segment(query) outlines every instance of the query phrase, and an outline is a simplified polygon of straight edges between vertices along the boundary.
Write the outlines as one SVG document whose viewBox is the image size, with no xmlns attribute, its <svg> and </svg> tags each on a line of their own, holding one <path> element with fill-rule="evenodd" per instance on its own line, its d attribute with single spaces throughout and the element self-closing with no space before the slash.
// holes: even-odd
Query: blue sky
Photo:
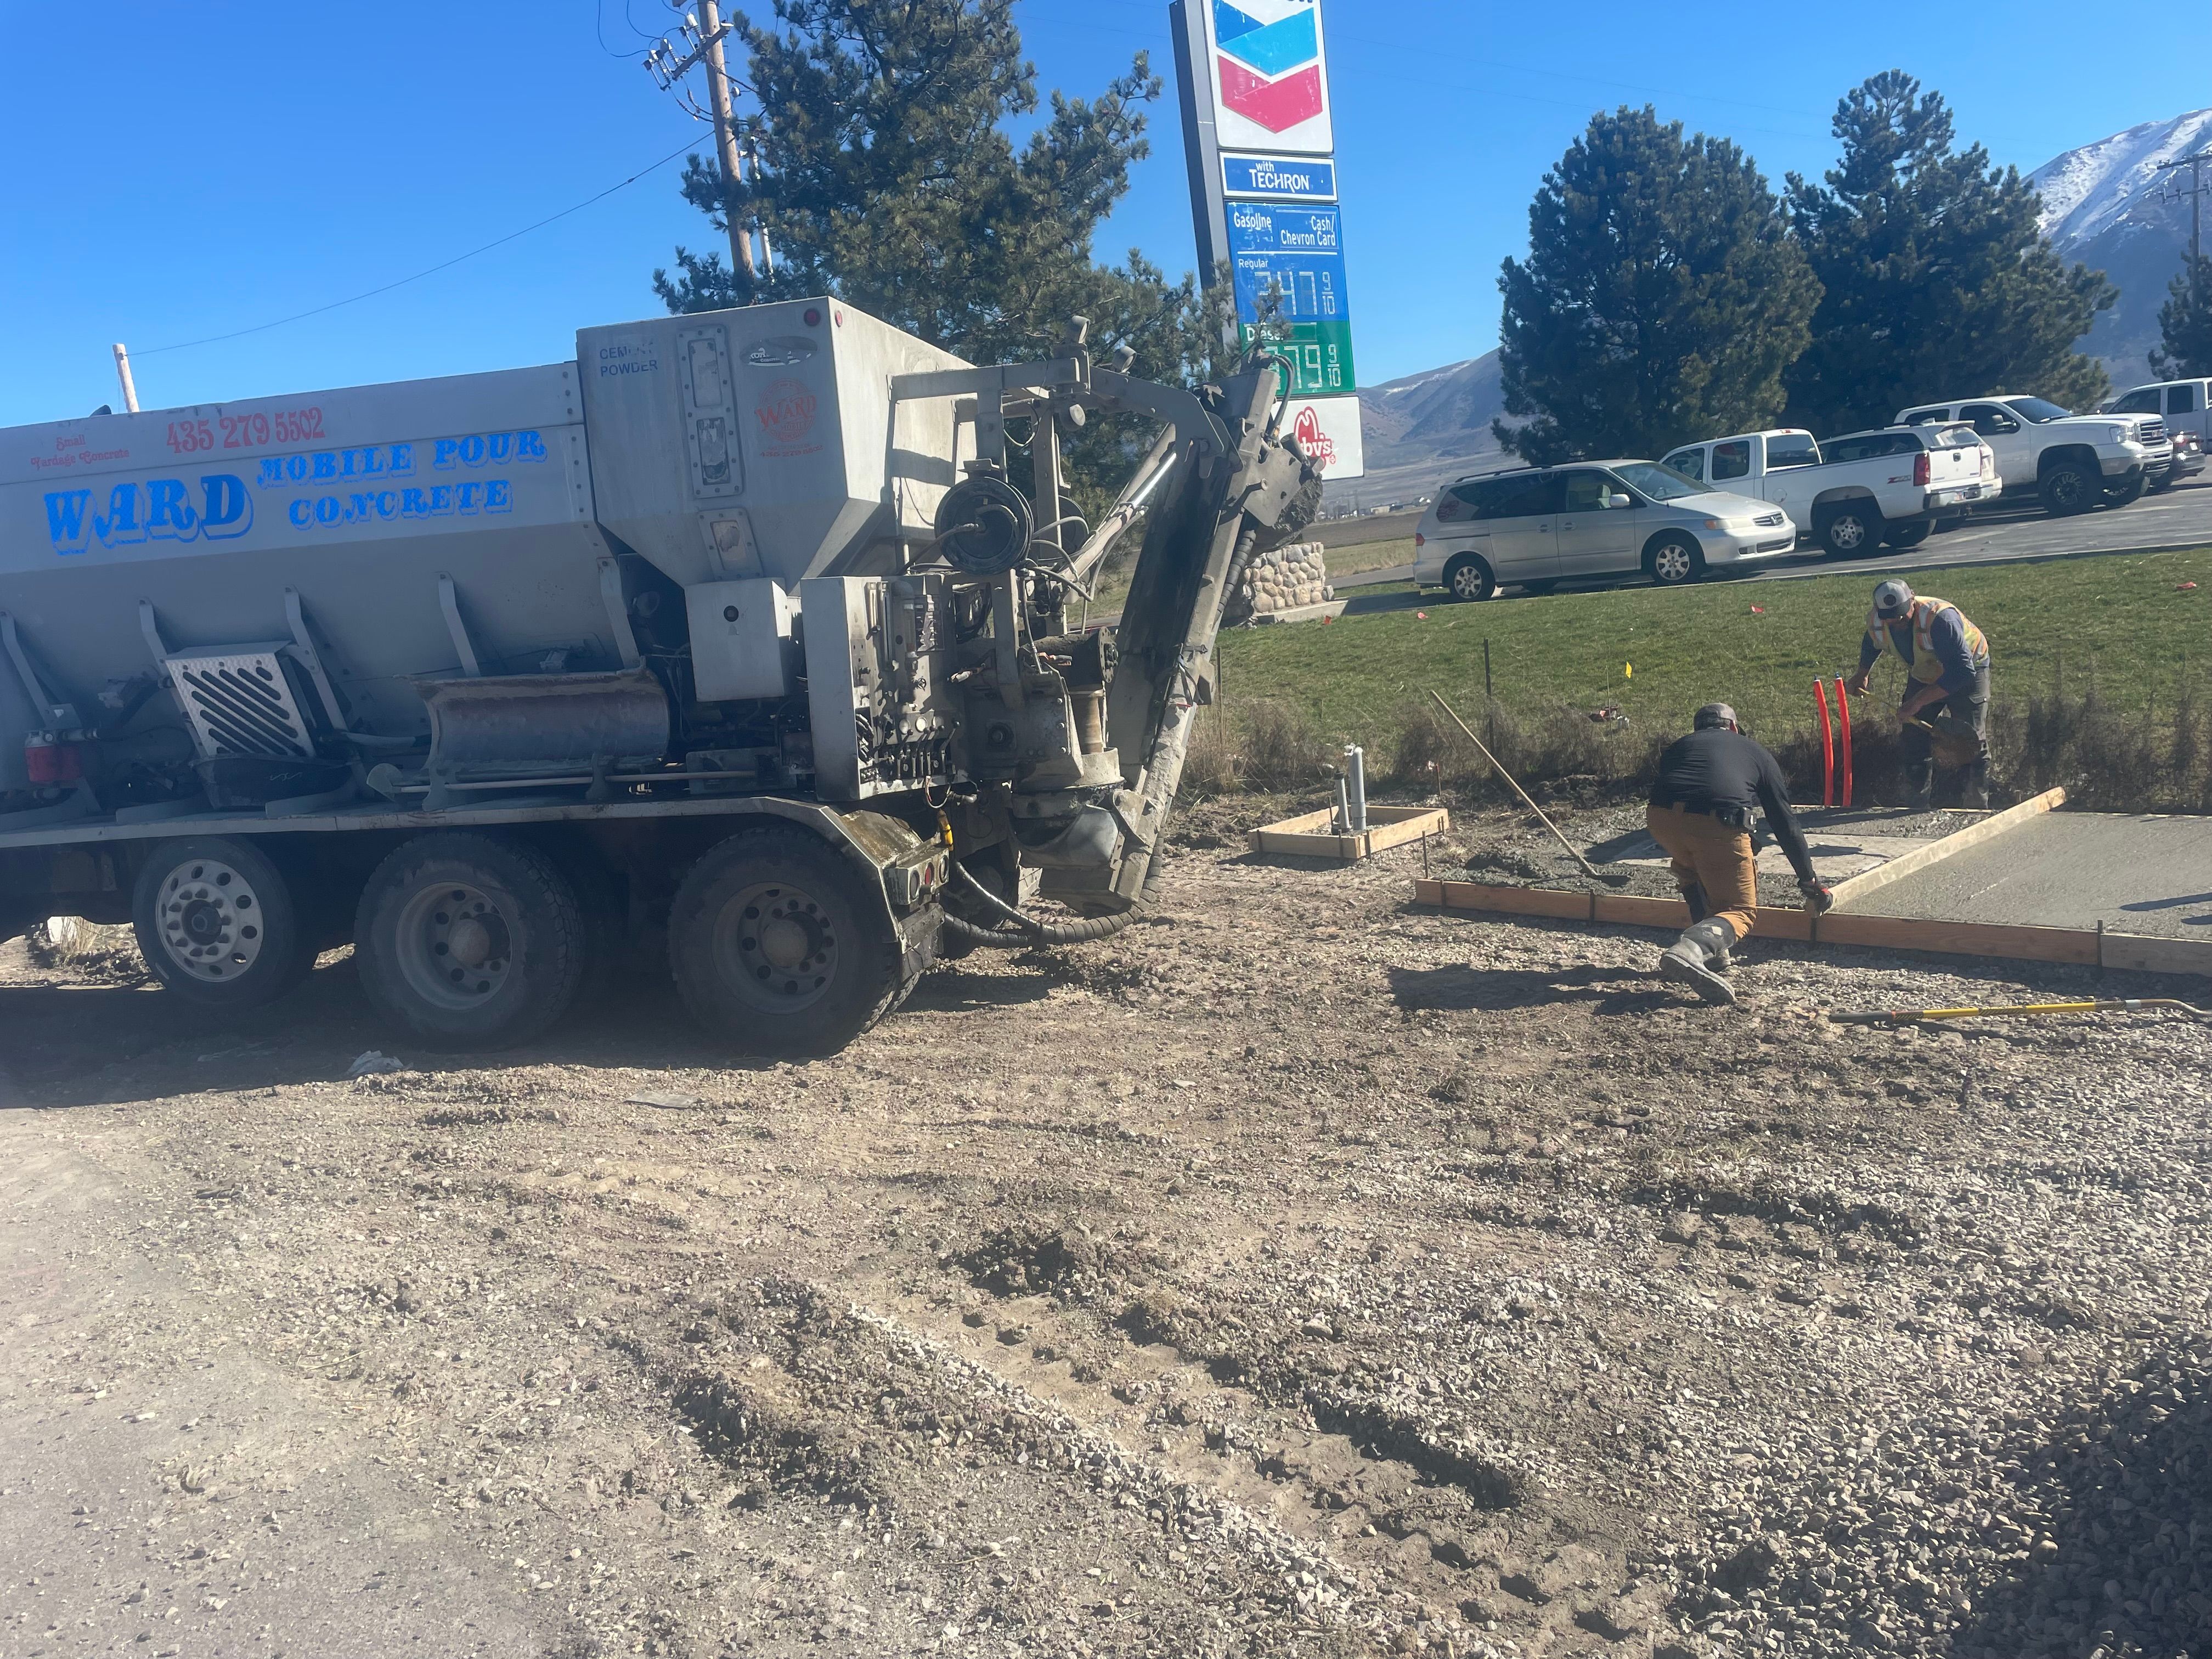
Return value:
<svg viewBox="0 0 2212 1659">
<path fill-rule="evenodd" d="M 705 136 L 637 66 L 641 36 L 672 15 L 662 1 L 556 0 L 538 7 L 392 0 L 349 6 L 166 0 L 125 9 L 0 0 L 9 76 L 0 124 L 9 179 L 0 202 L 0 425 L 76 416 L 116 397 L 109 343 L 129 343 L 147 408 L 549 361 L 571 355 L 574 328 L 656 311 L 649 276 L 678 241 L 712 246 L 713 233 L 675 196 L 675 165 L 508 245 L 362 303 L 206 346 L 160 349 L 252 327 L 396 280 L 568 208 Z M 1498 6 L 1427 0 L 1327 0 L 1353 319 L 1361 379 L 1369 384 L 1480 353 L 1496 343 L 1498 262 L 1523 246 L 1527 203 L 1542 173 L 1598 107 L 1653 101 L 1664 117 L 1738 138 L 1772 177 L 1830 164 L 1829 114 L 1839 93 L 1872 71 L 1901 65 L 1951 98 L 1962 134 L 2027 170 L 2069 147 L 2201 105 L 2206 95 L 2193 52 L 2164 49 L 2157 28 L 2087 27 L 2079 4 L 2014 4 L 2000 27 L 1917 26 L 1905 9 Z M 1024 0 L 1019 15 L 1043 85 L 1089 94 L 1140 48 L 1171 75 L 1164 0 Z M 1153 112 L 1154 150 L 1099 246 L 1109 258 L 1133 245 L 1175 271 L 1194 260 L 1173 90 Z"/>
</svg>

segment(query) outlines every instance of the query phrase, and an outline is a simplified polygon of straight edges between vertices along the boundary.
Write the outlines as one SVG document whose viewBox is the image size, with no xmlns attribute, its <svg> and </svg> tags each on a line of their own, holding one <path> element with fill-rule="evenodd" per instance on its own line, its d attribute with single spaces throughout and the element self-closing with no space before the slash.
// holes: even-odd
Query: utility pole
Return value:
<svg viewBox="0 0 2212 1659">
<path fill-rule="evenodd" d="M 699 0 L 709 87 L 710 104 L 726 189 L 726 213 L 733 257 L 749 283 L 756 275 L 750 229 L 734 207 L 727 204 L 728 193 L 744 177 L 732 112 L 729 82 L 725 65 L 724 38 L 727 31 L 720 20 L 716 0 Z"/>
<path fill-rule="evenodd" d="M 710 119 L 715 132 L 718 163 L 723 184 L 725 215 L 734 267 L 750 283 L 757 274 L 750 230 L 730 198 L 743 177 L 723 43 L 732 27 L 720 19 L 717 0 L 700 0 L 698 13 L 687 15 L 679 33 L 689 49 L 679 55 L 675 42 L 664 36 L 646 57 L 645 64 L 663 90 L 674 92 L 691 69 L 704 63 L 708 75 L 708 110 L 703 112 L 680 91 L 677 95 L 695 118 Z"/>
<path fill-rule="evenodd" d="M 135 388 L 135 383 L 125 345 L 120 342 L 112 345 L 112 352 L 126 413 L 139 413 L 140 407 Z"/>
<path fill-rule="evenodd" d="M 2201 226 L 2203 189 L 2201 172 L 2203 164 L 2212 158 L 2212 149 L 2201 149 L 2191 155 L 2158 164 L 2154 170 L 2160 173 L 2171 172 L 2185 166 L 2191 168 L 2191 184 L 2185 193 L 2175 189 L 2174 194 L 2188 194 L 2191 207 L 2191 266 L 2192 282 L 2202 258 Z"/>
</svg>

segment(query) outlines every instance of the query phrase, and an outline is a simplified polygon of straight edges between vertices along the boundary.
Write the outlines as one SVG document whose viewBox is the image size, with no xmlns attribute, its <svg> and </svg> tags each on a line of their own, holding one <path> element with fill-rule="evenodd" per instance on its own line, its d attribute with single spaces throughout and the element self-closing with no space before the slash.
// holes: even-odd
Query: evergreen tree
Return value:
<svg viewBox="0 0 2212 1659">
<path fill-rule="evenodd" d="M 1946 100 L 1900 70 L 1875 75 L 1840 100 L 1832 128 L 1843 146 L 1839 164 L 1818 186 L 1793 173 L 1788 180 L 1789 216 L 1825 292 L 1813 322 L 1814 342 L 1790 375 L 1791 418 L 1825 434 L 1885 424 L 1910 403 L 2008 392 L 2038 394 L 2074 409 L 2092 408 L 2110 387 L 2101 365 L 2072 349 L 2117 293 L 2099 272 L 2063 263 L 2039 231 L 2040 198 L 2014 167 L 1994 168 L 1981 145 L 1958 151 Z"/>
<path fill-rule="evenodd" d="M 2212 375 L 2212 259 L 2199 259 L 2172 280 L 2160 313 L 2161 347 L 2149 354 L 2153 373 L 2164 379 L 2194 378 Z"/>
<path fill-rule="evenodd" d="M 1531 207 L 1529 258 L 1504 262 L 1500 374 L 1506 410 L 1522 424 L 1496 423 L 1499 441 L 1539 465 L 1576 455 L 1656 456 L 1682 441 L 1770 423 L 1784 405 L 1783 374 L 1806 344 L 1808 324 L 1820 295 L 1801 252 L 1787 236 L 1777 199 L 1752 161 L 1734 143 L 1659 123 L 1652 109 L 1600 113 L 1545 178 Z"/>
<path fill-rule="evenodd" d="M 774 253 L 774 270 L 748 280 L 720 254 L 677 250 L 677 273 L 654 272 L 655 290 L 678 313 L 825 292 L 975 362 L 1048 356 L 1074 313 L 1091 319 L 1091 343 L 1100 356 L 1126 343 L 1146 377 L 1193 384 L 1206 375 L 1227 318 L 1189 275 L 1175 283 L 1133 250 L 1121 266 L 1099 265 L 1091 255 L 1095 232 L 1127 189 L 1129 169 L 1150 152 L 1142 107 L 1162 90 L 1143 53 L 1092 102 L 1051 94 L 1048 115 L 1018 147 L 1005 125 L 1039 111 L 1039 91 L 1006 0 L 773 0 L 775 27 L 727 13 L 768 131 L 762 173 L 726 189 L 718 169 L 692 157 L 681 190 L 724 233 L 732 214 L 760 222 Z M 1126 422 L 1103 421 L 1072 437 L 1066 459 L 1079 496 L 1091 512 L 1135 441 Z"/>
</svg>

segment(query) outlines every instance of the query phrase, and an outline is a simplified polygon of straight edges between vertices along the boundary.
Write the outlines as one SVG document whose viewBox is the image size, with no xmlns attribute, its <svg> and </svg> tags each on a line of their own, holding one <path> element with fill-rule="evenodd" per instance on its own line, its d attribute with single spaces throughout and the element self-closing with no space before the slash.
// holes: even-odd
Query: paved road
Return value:
<svg viewBox="0 0 2212 1659">
<path fill-rule="evenodd" d="M 1734 579 L 1740 581 L 1784 580 L 1852 571 L 1905 571 L 1972 563 L 2021 562 L 2160 550 L 2212 544 L 2212 482 L 2198 481 L 2160 495 L 2147 495 L 2133 506 L 2068 519 L 2051 519 L 2036 507 L 2024 507 L 1970 520 L 1962 527 L 1934 537 L 1911 550 L 1848 562 L 1831 560 L 1817 551 L 1802 553 L 1755 568 Z M 1331 579 L 1339 592 L 1412 581 L 1412 565 L 1401 565 Z M 1399 608 L 1419 602 L 1413 594 L 1365 594 L 1354 599 L 1350 609 L 1355 613 Z"/>
</svg>

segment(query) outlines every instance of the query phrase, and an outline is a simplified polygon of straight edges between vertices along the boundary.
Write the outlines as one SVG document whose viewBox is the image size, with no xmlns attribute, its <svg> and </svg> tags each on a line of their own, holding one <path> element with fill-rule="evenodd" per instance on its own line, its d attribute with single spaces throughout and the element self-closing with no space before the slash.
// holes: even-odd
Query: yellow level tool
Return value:
<svg viewBox="0 0 2212 1659">
<path fill-rule="evenodd" d="M 1832 1023 L 1863 1025 L 1902 1024 L 1978 1018 L 2044 1017 L 2177 1008 L 2197 1014 L 2205 1012 L 2179 999 L 2128 999 L 1979 1007 L 1917 1009 L 1848 1012 L 1830 1011 L 1827 1017 Z"/>
</svg>

